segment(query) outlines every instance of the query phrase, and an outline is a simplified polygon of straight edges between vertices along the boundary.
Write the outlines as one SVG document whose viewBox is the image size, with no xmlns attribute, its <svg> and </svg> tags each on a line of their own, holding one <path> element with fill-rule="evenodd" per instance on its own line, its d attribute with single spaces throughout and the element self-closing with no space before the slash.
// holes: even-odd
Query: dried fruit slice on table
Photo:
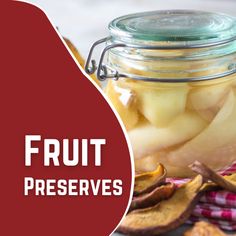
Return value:
<svg viewBox="0 0 236 236">
<path fill-rule="evenodd" d="M 189 230 L 184 233 L 184 236 L 226 236 L 218 227 L 212 224 L 203 221 L 201 222 L 197 222 L 192 229 Z"/>
<path fill-rule="evenodd" d="M 224 177 L 220 175 L 207 166 L 202 163 L 195 161 L 191 166 L 190 164 L 190 168 L 195 172 L 202 175 L 205 179 L 210 180 L 220 187 L 224 189 L 232 192 L 236 192 L 236 174 L 230 175 L 231 176 L 226 176 Z"/>
<path fill-rule="evenodd" d="M 147 235 L 149 236 L 162 234 L 172 230 L 176 228 L 185 222 L 189 217 L 192 211 L 201 195 L 199 191 L 203 183 L 203 179 L 201 175 L 197 175 L 194 179 L 187 183 L 180 186 L 170 198 L 161 202 L 153 207 L 133 211 L 125 217 L 117 231 L 125 234 L 132 235 Z"/>
<path fill-rule="evenodd" d="M 167 199 L 171 197 L 175 190 L 175 185 L 172 183 L 169 183 L 165 184 L 156 188 L 151 192 L 140 196 L 134 197 L 132 201 L 130 206 L 129 211 L 132 211 L 136 209 L 141 209 L 153 206 L 160 202 L 161 201 Z"/>
<path fill-rule="evenodd" d="M 158 186 L 159 186 L 163 183 L 164 183 L 166 175 L 166 170 L 162 164 L 159 164 L 155 170 L 151 172 L 148 172 L 140 174 L 135 176 L 134 192 L 134 196 L 135 196 L 150 192 Z"/>
</svg>

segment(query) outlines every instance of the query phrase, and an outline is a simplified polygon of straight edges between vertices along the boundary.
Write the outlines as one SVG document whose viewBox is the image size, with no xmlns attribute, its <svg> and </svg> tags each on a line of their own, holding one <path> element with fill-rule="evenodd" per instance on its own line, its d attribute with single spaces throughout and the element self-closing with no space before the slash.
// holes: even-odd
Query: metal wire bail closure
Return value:
<svg viewBox="0 0 236 236">
<path fill-rule="evenodd" d="M 127 48 L 135 49 L 154 50 L 165 50 L 188 49 L 194 49 L 212 47 L 219 46 L 227 44 L 236 40 L 236 36 L 226 40 L 222 40 L 217 42 L 201 44 L 191 45 L 181 45 L 159 46 L 143 46 L 121 43 L 115 43 L 109 44 L 102 50 L 99 61 L 98 67 L 96 61 L 92 57 L 95 48 L 100 44 L 104 43 L 111 42 L 111 36 L 109 37 L 103 38 L 95 42 L 91 47 L 86 61 L 85 68 L 86 73 L 91 74 L 95 73 L 97 69 L 97 76 L 98 80 L 103 81 L 107 79 L 112 79 L 117 80 L 120 78 L 124 77 L 136 80 L 151 82 L 179 83 L 186 82 L 196 82 L 215 79 L 220 78 L 231 75 L 236 73 L 236 63 L 232 62 L 228 67 L 228 71 L 222 73 L 217 75 L 204 76 L 200 77 L 184 78 L 159 78 L 136 76 L 131 74 L 123 73 L 122 74 L 107 65 L 103 63 L 106 53 L 111 49 L 120 47 Z"/>
</svg>

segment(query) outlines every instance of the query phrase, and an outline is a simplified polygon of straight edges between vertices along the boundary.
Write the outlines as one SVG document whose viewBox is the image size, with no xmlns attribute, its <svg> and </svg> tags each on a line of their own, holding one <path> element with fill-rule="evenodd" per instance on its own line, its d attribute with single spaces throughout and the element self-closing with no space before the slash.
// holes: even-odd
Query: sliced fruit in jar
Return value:
<svg viewBox="0 0 236 236">
<path fill-rule="evenodd" d="M 158 128 L 145 121 L 138 125 L 128 133 L 130 139 L 134 154 L 134 156 L 136 159 L 145 157 L 154 153 L 158 151 L 180 143 L 185 142 L 198 134 L 206 127 L 207 123 L 199 116 L 195 112 L 186 112 L 177 117 L 174 121 L 170 123 L 168 127 L 164 128 Z"/>
<path fill-rule="evenodd" d="M 131 90 L 118 87 L 115 81 L 114 81 L 109 80 L 105 91 L 108 97 L 114 106 L 116 110 L 120 116 L 127 130 L 131 129 L 135 126 L 138 121 L 139 117 L 138 111 L 136 107 L 135 100 L 135 96 L 133 92 Z"/>
<path fill-rule="evenodd" d="M 177 116 L 184 112 L 185 108 L 188 89 L 187 84 L 182 86 L 171 87 L 163 88 L 155 88 L 157 89 L 149 88 L 145 88 L 141 87 L 137 89 L 138 108 L 141 114 L 154 125 L 158 127 L 162 127 L 166 126 Z"/>
<path fill-rule="evenodd" d="M 162 164 L 159 164 L 156 169 L 156 170 L 149 172 L 143 173 L 135 176 L 134 193 L 135 196 L 142 194 L 147 193 L 151 191 L 158 186 L 162 184 L 165 180 L 166 174 L 166 170 Z"/>
<path fill-rule="evenodd" d="M 191 214 L 193 209 L 195 206 L 201 195 L 199 191 L 203 183 L 203 179 L 201 175 L 197 175 L 193 180 L 185 184 L 184 184 L 175 191 L 171 198 L 163 201 L 153 207 L 145 208 L 147 209 L 135 210 L 133 211 L 126 216 L 121 223 L 118 229 L 119 232 L 130 235 L 156 235 L 163 234 L 176 228 L 184 223 L 188 219 Z"/>
<path fill-rule="evenodd" d="M 188 102 L 194 110 L 196 110 L 202 117 L 208 121 L 212 120 L 214 117 L 218 112 L 223 105 L 225 99 L 227 95 L 230 91 L 230 84 L 229 82 L 227 83 L 223 83 L 205 86 L 201 86 L 197 88 L 192 89 L 188 96 Z"/>
<path fill-rule="evenodd" d="M 216 116 L 206 129 L 202 131 L 199 135 L 194 138 L 175 151 L 171 152 L 167 155 L 167 162 L 175 166 L 181 167 L 185 167 L 197 160 L 209 166 L 214 169 L 222 168 L 231 164 L 235 160 L 236 150 L 236 127 L 235 123 L 236 119 L 236 98 L 233 91 L 231 90 L 227 97 L 225 102 L 223 106 Z"/>
</svg>

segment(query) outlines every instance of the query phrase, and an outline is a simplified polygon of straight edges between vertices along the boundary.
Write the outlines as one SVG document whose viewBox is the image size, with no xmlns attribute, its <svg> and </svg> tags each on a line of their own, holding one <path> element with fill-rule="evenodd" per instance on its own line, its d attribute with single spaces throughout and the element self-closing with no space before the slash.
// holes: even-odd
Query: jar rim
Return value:
<svg viewBox="0 0 236 236">
<path fill-rule="evenodd" d="M 116 80 L 123 77 L 130 78 L 136 80 L 159 82 L 194 82 L 215 79 L 231 75 L 236 73 L 236 18 L 225 14 L 191 10 L 164 10 L 138 13 L 123 16 L 115 19 L 109 24 L 110 36 L 96 41 L 92 46 L 89 53 L 85 68 L 87 73 L 91 74 L 97 71 L 97 78 L 102 81 L 111 78 Z M 103 42 L 107 45 L 102 51 L 99 62 L 97 67 L 95 60 L 92 60 L 92 54 L 95 47 Z M 172 66 L 177 61 L 181 68 L 177 68 Z M 104 59 L 108 59 L 106 64 L 104 64 Z M 125 67 L 120 65 L 126 64 Z"/>
<path fill-rule="evenodd" d="M 236 39 L 236 18 L 225 14 L 194 10 L 157 10 L 159 11 L 144 12 L 126 15 L 115 19 L 108 25 L 112 39 L 115 41 L 136 45 L 157 45 L 165 47 L 192 47 L 200 45 L 216 45 L 232 41 Z"/>
</svg>

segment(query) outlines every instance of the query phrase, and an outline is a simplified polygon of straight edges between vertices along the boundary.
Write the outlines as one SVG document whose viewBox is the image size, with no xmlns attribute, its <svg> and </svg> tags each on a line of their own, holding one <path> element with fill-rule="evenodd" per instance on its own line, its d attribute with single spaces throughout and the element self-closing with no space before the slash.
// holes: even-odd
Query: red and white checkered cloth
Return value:
<svg viewBox="0 0 236 236">
<path fill-rule="evenodd" d="M 192 224 L 198 221 L 202 220 L 207 221 L 218 226 L 220 228 L 224 230 L 232 231 L 236 231 L 236 194 L 225 190 L 221 190 L 217 191 L 210 191 L 205 193 L 201 198 L 193 211 L 192 215 L 186 223 Z M 222 175 L 229 175 L 236 172 L 236 161 L 230 167 L 226 168 L 219 173 Z M 190 179 L 184 178 L 186 179 L 176 178 L 168 178 L 167 181 L 175 183 L 177 186 L 184 183 Z"/>
</svg>

